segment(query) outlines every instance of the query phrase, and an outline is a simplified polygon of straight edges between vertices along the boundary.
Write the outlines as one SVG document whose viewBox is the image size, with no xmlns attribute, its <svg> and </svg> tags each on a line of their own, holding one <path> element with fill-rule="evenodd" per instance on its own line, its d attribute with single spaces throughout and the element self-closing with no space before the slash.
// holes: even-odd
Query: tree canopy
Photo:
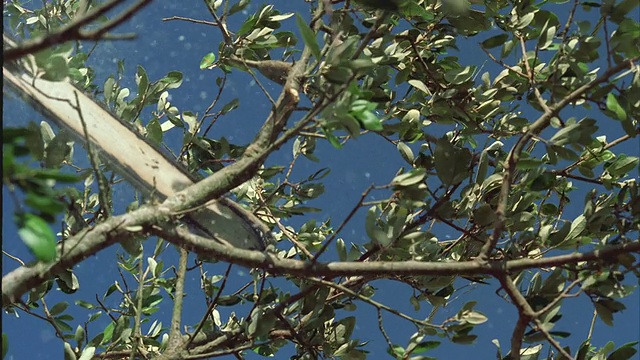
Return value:
<svg viewBox="0 0 640 360">
<path fill-rule="evenodd" d="M 478 358 L 519 359 L 630 359 L 637 354 L 638 343 L 619 331 L 639 330 L 624 314 L 637 308 L 640 250 L 639 128 L 640 108 L 640 26 L 637 0 L 569 1 L 479 0 L 333 0 L 301 1 L 202 0 L 188 4 L 145 0 L 54 0 L 38 5 L 5 1 L 4 94 L 3 157 L 4 221 L 19 236 L 3 236 L 2 304 L 11 325 L 35 318 L 54 332 L 66 359 L 195 359 L 225 356 L 238 358 L 347 359 L 381 358 L 380 351 L 396 359 L 440 359 L 462 347 L 492 348 Z M 3 327 L 3 355 L 18 353 L 19 343 L 38 343 Z M 32 110 L 19 114 L 20 96 L 49 118 L 37 123 Z M 153 35 L 163 29 L 188 40 L 182 50 L 172 38 Z M 185 176 L 180 185 L 164 188 L 170 176 Z M 173 67 L 161 74 L 151 68 L 161 63 Z M 195 92 L 201 79 L 208 79 L 207 91 Z M 581 320 L 573 322 L 562 315 L 569 312 Z M 598 323 L 618 331 L 595 330 Z M 501 317 L 486 309 L 506 309 Z M 81 125 L 71 130 L 69 118 Z M 113 129 L 115 137 L 100 137 Z"/>
</svg>

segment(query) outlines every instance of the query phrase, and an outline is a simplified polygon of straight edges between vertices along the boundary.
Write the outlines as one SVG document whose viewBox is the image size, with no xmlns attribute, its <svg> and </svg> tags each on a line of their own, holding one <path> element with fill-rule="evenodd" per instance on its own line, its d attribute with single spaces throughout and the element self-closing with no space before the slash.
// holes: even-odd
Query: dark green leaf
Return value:
<svg viewBox="0 0 640 360">
<path fill-rule="evenodd" d="M 437 141 L 434 157 L 434 163 L 438 178 L 441 180 L 444 185 L 453 185 L 462 181 L 468 177 L 470 172 L 469 165 L 472 157 L 470 153 L 467 149 L 461 149 L 454 146 L 446 139 L 442 138 Z"/>
<path fill-rule="evenodd" d="M 136 82 L 138 86 L 138 96 L 141 97 L 145 96 L 148 90 L 149 86 L 149 80 L 147 74 L 145 70 L 142 66 L 138 65 L 137 69 L 136 78 Z"/>
<path fill-rule="evenodd" d="M 159 144 L 162 142 L 163 137 L 163 133 L 161 125 L 158 119 L 154 117 L 147 125 L 146 127 L 147 133 L 147 137 L 152 143 Z"/>
<path fill-rule="evenodd" d="M 481 44 L 486 49 L 490 49 L 503 45 L 508 38 L 508 34 L 500 34 L 483 41 Z"/>
<path fill-rule="evenodd" d="M 69 304 L 70 303 L 65 302 L 61 302 L 54 305 L 54 306 L 50 308 L 49 312 L 51 316 L 55 316 L 63 312 L 68 308 Z"/>
<path fill-rule="evenodd" d="M 638 340 L 633 342 L 627 343 L 623 345 L 611 353 L 607 358 L 607 360 L 627 360 L 632 358 L 638 351 L 634 348 L 638 344 Z"/>
<path fill-rule="evenodd" d="M 237 98 L 235 98 L 233 99 L 222 107 L 221 111 L 220 111 L 222 115 L 229 113 L 229 112 L 234 110 L 239 107 L 240 103 L 239 99 Z"/>
<path fill-rule="evenodd" d="M 305 44 L 310 50 L 313 56 L 320 62 L 321 57 L 320 48 L 316 40 L 316 36 L 312 29 L 308 26 L 307 22 L 298 14 L 296 14 L 296 23 L 300 31 L 303 40 Z"/>
<path fill-rule="evenodd" d="M 8 339 L 6 333 L 2 333 L 2 359 L 4 359 L 8 351 L 9 346 Z"/>
</svg>

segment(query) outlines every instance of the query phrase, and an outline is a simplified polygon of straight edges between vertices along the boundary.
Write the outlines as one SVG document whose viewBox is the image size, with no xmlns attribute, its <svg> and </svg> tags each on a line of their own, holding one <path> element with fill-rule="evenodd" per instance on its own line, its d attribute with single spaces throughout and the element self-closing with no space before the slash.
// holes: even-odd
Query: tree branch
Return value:
<svg viewBox="0 0 640 360">
<path fill-rule="evenodd" d="M 87 40 L 96 41 L 104 37 L 105 33 L 119 25 L 128 19 L 141 9 L 151 3 L 152 0 L 140 0 L 117 16 L 96 29 L 88 31 L 82 30 L 81 28 L 104 14 L 118 5 L 124 2 L 124 0 L 111 0 L 95 8 L 83 16 L 72 20 L 70 23 L 55 30 L 45 36 L 31 39 L 24 42 L 17 47 L 4 50 L 4 61 L 9 62 L 17 59 L 23 56 L 37 52 L 46 48 L 72 40 Z M 135 36 L 127 36 L 120 39 L 130 39 Z"/>
</svg>

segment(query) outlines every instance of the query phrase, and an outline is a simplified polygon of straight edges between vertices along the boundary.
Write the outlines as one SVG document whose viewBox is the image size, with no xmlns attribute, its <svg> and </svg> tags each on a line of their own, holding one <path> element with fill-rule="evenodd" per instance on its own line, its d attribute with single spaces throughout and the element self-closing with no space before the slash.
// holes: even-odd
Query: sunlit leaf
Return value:
<svg viewBox="0 0 640 360">
<path fill-rule="evenodd" d="M 18 233 L 23 241 L 38 260 L 45 262 L 50 262 L 56 259 L 57 255 L 56 244 L 56 239 L 54 234 L 49 225 L 41 217 L 31 214 L 23 214 L 19 220 L 19 226 Z"/>
</svg>

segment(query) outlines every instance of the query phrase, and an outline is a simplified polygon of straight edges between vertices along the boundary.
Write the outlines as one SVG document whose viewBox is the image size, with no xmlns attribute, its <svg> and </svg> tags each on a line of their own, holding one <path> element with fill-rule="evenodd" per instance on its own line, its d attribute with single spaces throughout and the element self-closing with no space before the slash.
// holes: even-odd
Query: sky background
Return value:
<svg viewBox="0 0 640 360">
<path fill-rule="evenodd" d="M 221 37 L 217 28 L 178 21 L 162 22 L 162 18 L 176 15 L 212 21 L 202 1 L 180 2 L 157 0 L 115 31 L 119 33 L 134 32 L 139 35 L 135 41 L 110 42 L 99 45 L 89 63 L 98 72 L 96 84 L 101 85 L 106 77 L 116 72 L 116 59 L 125 58 L 125 77 L 123 84 L 132 90 L 132 97 L 136 95 L 134 77 L 136 65 L 142 65 L 153 82 L 171 71 L 181 71 L 185 77 L 181 87 L 171 91 L 171 102 L 182 111 L 189 110 L 202 114 L 217 91 L 215 79 L 222 74 L 219 69 L 199 70 L 201 57 L 212 51 L 216 53 Z M 392 145 L 377 136 L 363 136 L 339 150 L 319 141 L 316 155 L 321 159 L 319 164 L 303 158 L 296 163 L 292 179 L 302 179 L 329 165 L 332 173 L 324 180 L 325 194 L 309 204 L 323 210 L 319 213 L 291 219 L 283 223 L 296 227 L 314 217 L 319 222 L 329 219 L 334 227 L 340 224 L 369 184 L 389 184 L 399 166 L 406 165 Z M 476 327 L 473 333 L 480 336 L 474 345 L 454 345 L 444 338 L 440 347 L 425 354 L 440 359 L 470 358 L 495 359 L 496 348 L 490 341 L 498 338 L 505 354 L 508 350 L 510 337 L 517 318 L 514 306 L 495 295 L 496 285 L 492 281 L 490 285 L 468 285 L 451 305 L 439 311 L 435 323 L 453 315 L 467 301 L 476 300 L 479 304 L 474 308 L 488 316 L 489 321 Z M 210 133 L 213 138 L 223 134 L 231 143 L 246 144 L 252 139 L 271 107 L 248 74 L 237 71 L 229 79 L 221 105 L 237 96 L 240 100 L 240 108 L 218 122 Z M 62 358 L 62 347 L 51 327 L 41 320 L 19 312 L 19 316 L 3 314 L 3 330 L 9 337 L 10 346 L 7 359 L 43 359 Z M 71 297 L 53 289 L 46 297 L 49 306 L 60 301 L 74 302 L 77 298 L 94 303 L 96 293 L 100 298 L 108 285 L 119 279 L 115 254 L 122 251 L 119 246 L 113 246 L 77 265 L 74 272 L 79 278 L 81 289 Z M 637 293 L 623 300 L 628 309 L 614 316 L 615 328 L 610 328 L 597 319 L 591 343 L 599 348 L 612 339 L 618 346 L 631 341 L 637 341 L 640 335 L 639 297 Z M 591 320 L 591 305 L 584 295 L 577 299 L 569 299 L 562 308 L 563 318 L 554 330 L 571 332 L 573 336 L 562 341 L 563 345 L 571 345 L 572 352 L 586 337 Z M 354 337 L 369 342 L 370 359 L 387 358 L 386 344 L 379 333 L 375 308 L 359 302 L 354 313 L 338 312 L 336 319 L 355 315 L 358 319 Z M 417 314 L 409 303 L 410 289 L 406 286 L 386 280 L 378 280 L 371 283 L 378 289 L 374 299 L 418 318 L 427 318 L 432 307 L 425 301 Z M 32 258 L 18 237 L 12 219 L 14 206 L 3 186 L 3 250 L 25 259 Z M 460 64 L 475 64 L 490 72 L 492 80 L 501 71 L 479 49 L 478 44 L 492 33 L 459 41 Z M 18 98 L 5 96 L 3 111 L 4 126 L 22 126 L 33 120 L 37 123 L 45 119 Z M 193 271 L 188 274 L 186 306 L 184 324 L 197 323 L 206 308 L 200 290 L 199 272 Z M 385 329 L 395 343 L 403 345 L 416 330 L 414 326 L 389 314 L 384 314 Z M 358 216 L 340 234 L 347 244 L 351 242 L 362 244 L 369 241 L 363 227 L 365 210 L 361 210 Z M 133 191 L 127 184 L 116 186 L 114 197 L 115 206 L 121 210 L 132 200 Z M 590 189 L 582 183 L 573 183 L 580 188 L 567 212 L 574 217 L 583 212 L 583 195 Z M 288 165 L 292 159 L 291 142 L 267 160 L 267 165 Z M 229 292 L 252 280 L 247 269 L 234 267 Z M 307 4 L 301 1 L 276 2 L 276 6 L 284 12 L 296 11 L 308 18 Z M 604 117 L 598 113 L 593 115 L 606 130 L 607 138 L 612 139 L 622 136 L 622 129 L 609 125 Z M 182 137 L 175 129 L 165 134 L 165 142 L 173 149 L 180 148 Z M 616 152 L 639 156 L 638 144 L 631 141 L 615 148 Z M 73 327 L 84 322 L 92 311 L 73 307 Z M 92 339 L 108 322 L 109 317 L 103 317 L 90 325 L 88 337 Z M 165 326 L 169 324 L 171 305 L 167 300 L 157 314 Z M 247 12 L 229 18 L 229 30 L 238 29 Z M 226 267 L 219 265 L 205 265 L 209 276 L 223 273 Z M 164 264 L 176 264 L 176 252 L 171 249 L 163 254 Z M 242 316 L 243 307 L 219 308 L 224 320 L 233 311 Z M 3 275 L 16 267 L 16 263 L 4 256 L 2 263 Z M 459 234 L 440 230 L 434 233 L 442 240 L 456 238 Z M 297 33 L 294 17 L 283 22 L 283 28 Z M 80 146 L 76 145 L 75 159 L 80 164 L 86 163 Z M 279 352 L 276 358 L 287 358 L 293 354 L 292 347 Z M 368 200 L 388 197 L 387 193 L 373 193 Z M 247 9 L 249 13 L 255 12 L 262 2 L 256 2 Z M 275 96 L 280 87 L 269 83 L 268 88 Z M 146 253 L 153 251 L 153 239 L 146 243 Z M 119 298 L 113 295 L 108 306 L 117 306 Z M 284 285 L 285 279 L 271 279 L 273 285 Z M 557 14 L 563 22 L 563 7 L 559 5 Z M 434 135 L 438 135 L 447 129 L 434 127 Z M 574 116 L 578 118 L 586 115 L 577 110 Z M 325 259 L 336 259 L 331 251 Z M 150 323 L 145 323 L 143 333 L 148 330 Z M 593 20 L 599 14 L 593 13 L 588 16 Z M 279 53 L 273 52 L 273 57 L 278 59 Z M 457 288 L 466 284 L 459 281 Z M 536 113 L 524 114 L 533 117 Z"/>
</svg>

